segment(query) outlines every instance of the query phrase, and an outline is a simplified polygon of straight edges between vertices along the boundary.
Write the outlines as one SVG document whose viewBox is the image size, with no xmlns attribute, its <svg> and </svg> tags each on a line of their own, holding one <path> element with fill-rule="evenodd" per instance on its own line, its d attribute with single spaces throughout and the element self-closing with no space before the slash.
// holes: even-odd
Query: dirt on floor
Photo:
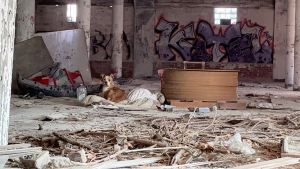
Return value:
<svg viewBox="0 0 300 169">
<path fill-rule="evenodd" d="M 34 147 L 41 147 L 49 152 L 51 156 L 62 156 L 69 157 L 73 152 L 83 151 L 86 158 L 85 164 L 89 165 L 97 164 L 115 159 L 122 161 L 144 158 L 161 157 L 157 162 L 135 166 L 133 168 L 141 168 L 159 166 L 172 166 L 199 163 L 206 163 L 200 167 L 186 166 L 197 168 L 227 168 L 276 159 L 281 157 L 282 139 L 286 136 L 299 136 L 300 132 L 298 124 L 300 124 L 300 92 L 289 91 L 283 88 L 284 83 L 240 83 L 237 89 L 239 101 L 247 102 L 250 107 L 246 110 L 219 110 L 200 114 L 196 112 L 191 112 L 187 109 L 182 109 L 175 111 L 163 111 L 154 109 L 146 111 L 123 111 L 102 109 L 82 106 L 75 98 L 61 98 L 45 97 L 41 99 L 30 98 L 22 99 L 14 94 L 11 99 L 11 109 L 9 127 L 9 144 L 29 143 Z M 160 90 L 160 80 L 120 80 L 117 85 L 128 92 L 136 88 L 145 88 L 154 93 Z M 234 148 L 230 142 L 231 138 L 240 136 L 237 146 L 243 146 L 249 150 L 247 155 L 238 148 Z M 21 163 L 16 160 L 10 160 L 5 167 L 22 167 Z M 299 164 L 281 167 L 282 168 L 300 168 Z M 84 164 L 81 168 L 88 167 Z M 79 165 L 77 162 L 71 165 Z"/>
</svg>

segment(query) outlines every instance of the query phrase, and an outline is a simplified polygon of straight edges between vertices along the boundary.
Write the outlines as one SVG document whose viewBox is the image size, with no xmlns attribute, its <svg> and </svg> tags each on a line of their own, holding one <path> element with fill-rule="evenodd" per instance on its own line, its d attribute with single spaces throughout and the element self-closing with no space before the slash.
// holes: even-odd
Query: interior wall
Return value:
<svg viewBox="0 0 300 169">
<path fill-rule="evenodd" d="M 91 48 L 90 61 L 109 61 L 111 56 L 111 38 L 112 27 L 111 29 L 112 21 L 112 8 L 109 6 L 92 6 L 91 17 Z M 133 49 L 134 25 L 134 6 L 124 6 L 124 23 L 123 30 L 124 28 L 123 39 L 123 61 L 133 61 L 133 53 L 134 47 Z"/>
<path fill-rule="evenodd" d="M 220 62 L 256 63 L 273 63 L 273 46 L 274 8 L 268 8 L 262 7 L 258 9 L 247 7 L 238 7 L 237 19 L 237 23 L 229 26 L 222 26 L 214 25 L 214 7 L 179 7 L 167 8 L 164 6 L 156 6 L 156 20 L 155 35 L 156 41 L 154 46 L 158 61 L 178 61 L 180 62 L 184 60 L 191 61 Z"/>
<path fill-rule="evenodd" d="M 230 0 L 226 1 L 218 0 L 202 0 L 188 1 L 180 0 L 175 3 L 171 0 L 156 0 L 154 7 L 155 11 L 154 16 L 154 22 L 149 22 L 145 19 L 148 8 L 140 8 L 139 13 L 135 13 L 136 9 L 131 5 L 125 5 L 124 10 L 124 31 L 123 62 L 135 62 L 129 65 L 134 65 L 134 69 L 136 69 L 138 64 L 145 65 L 136 70 L 131 70 L 127 72 L 126 77 L 133 75 L 131 71 L 138 72 L 141 68 L 148 69 L 148 65 L 153 66 L 153 75 L 157 75 L 157 70 L 166 66 L 171 68 L 174 63 L 179 63 L 184 60 L 193 61 L 207 61 L 210 68 L 239 69 L 242 67 L 251 73 L 245 73 L 244 76 L 249 76 L 272 79 L 273 65 L 273 60 L 280 56 L 277 54 L 277 48 L 274 44 L 274 31 L 277 29 L 273 27 L 278 21 L 275 17 L 275 0 Z M 90 64 L 93 77 L 99 77 L 103 70 L 109 70 L 109 64 L 111 52 L 111 45 L 110 38 L 112 19 L 112 9 L 108 6 L 92 6 L 91 17 L 91 33 Z M 238 10 L 238 16 L 237 23 L 229 26 L 222 26 L 214 25 L 214 7 L 236 7 Z M 147 57 L 148 59 L 146 65 L 143 60 L 133 59 L 134 51 L 141 51 L 149 49 Z M 134 22 L 137 18 L 141 20 L 142 26 L 139 33 Z M 138 43 L 134 43 L 134 36 L 146 42 L 142 48 Z M 154 35 L 153 40 L 149 40 L 149 35 Z M 51 13 L 43 14 L 51 18 Z M 44 13 L 49 10 L 36 10 Z M 42 29 L 48 29 L 45 23 Z M 135 57 L 145 57 L 144 54 Z M 59 19 L 66 18 L 61 15 Z M 55 7 L 51 6 L 52 11 Z M 59 8 L 63 11 L 63 7 Z"/>
<path fill-rule="evenodd" d="M 45 32 L 60 31 L 64 30 L 77 29 L 77 25 L 76 22 L 67 22 L 67 15 L 66 17 L 67 11 L 67 5 L 57 5 L 59 6 L 53 5 L 38 5 L 36 6 L 35 23 L 35 28 L 36 32 Z"/>
<path fill-rule="evenodd" d="M 110 33 L 111 35 L 112 15 L 112 8 L 109 6 L 92 6 L 91 13 L 91 38 L 90 61 L 109 61 L 111 56 L 111 40 Z M 67 5 L 57 5 L 59 6 L 51 5 L 37 5 L 36 14 L 36 32 L 46 32 L 68 30 L 73 29 L 77 29 L 76 22 L 67 22 L 66 16 L 67 10 Z M 133 47 L 134 25 L 134 7 L 127 4 L 124 8 L 124 33 L 123 38 L 124 42 L 123 49 L 123 61 L 133 61 Z"/>
</svg>

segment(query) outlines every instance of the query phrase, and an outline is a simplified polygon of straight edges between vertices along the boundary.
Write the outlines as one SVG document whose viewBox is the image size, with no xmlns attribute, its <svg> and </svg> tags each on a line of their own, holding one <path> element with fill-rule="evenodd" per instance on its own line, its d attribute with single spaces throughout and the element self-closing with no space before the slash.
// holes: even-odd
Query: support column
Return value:
<svg viewBox="0 0 300 169">
<path fill-rule="evenodd" d="M 155 34 L 154 35 L 155 15 L 155 0 L 134 0 L 135 16 L 134 14 L 135 19 L 134 42 L 134 77 L 136 78 L 140 78 L 144 77 L 151 76 L 153 75 L 154 53 L 154 44 L 155 38 L 154 40 Z"/>
<path fill-rule="evenodd" d="M 111 69 L 112 73 L 114 73 L 117 78 L 123 77 L 122 76 L 122 64 L 123 56 L 122 58 L 123 44 L 123 22 L 124 0 L 113 0 L 113 7 L 112 11 L 113 13 L 112 22 L 113 20 L 112 27 L 112 37 L 113 35 L 112 42 L 112 56 Z"/>
<path fill-rule="evenodd" d="M 8 143 L 8 133 L 9 119 L 10 109 L 11 87 L 12 76 L 13 56 L 15 36 L 15 27 L 16 11 L 17 5 L 15 0 L 9 0 L 3 1 L 0 1 L 0 12 L 1 10 L 0 19 L 0 146 L 7 145 Z"/>
<path fill-rule="evenodd" d="M 287 89 L 293 89 L 294 79 L 294 51 L 295 33 L 295 0 L 288 0 L 288 12 L 287 17 L 288 15 L 287 32 L 287 44 L 286 63 L 286 70 L 285 85 Z"/>
<path fill-rule="evenodd" d="M 90 29 L 91 11 L 91 0 L 77 0 L 77 25 L 79 29 L 83 29 L 85 34 L 87 49 L 87 54 L 88 52 L 87 58 L 90 58 Z"/>
<path fill-rule="evenodd" d="M 296 0 L 296 6 L 295 27 L 295 44 L 294 61 L 294 89 L 295 91 L 299 91 L 300 89 L 300 0 Z"/>
<path fill-rule="evenodd" d="M 286 71 L 286 67 L 285 69 L 286 63 L 286 55 L 287 49 L 286 51 L 287 44 L 286 46 L 287 30 L 287 1 L 277 0 L 275 2 L 275 10 L 274 31 L 274 51 L 276 51 L 273 55 L 273 79 L 276 81 L 281 82 L 279 81 L 283 82 L 285 81 Z"/>
<path fill-rule="evenodd" d="M 35 33 L 35 0 L 17 0 L 17 9 L 16 18 L 15 39 L 15 43 L 18 43 L 29 39 L 33 37 Z"/>
</svg>

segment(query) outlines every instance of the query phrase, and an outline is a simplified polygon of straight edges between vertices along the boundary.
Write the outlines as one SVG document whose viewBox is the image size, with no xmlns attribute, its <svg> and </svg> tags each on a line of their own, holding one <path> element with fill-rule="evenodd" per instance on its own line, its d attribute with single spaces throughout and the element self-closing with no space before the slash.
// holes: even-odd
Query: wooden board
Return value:
<svg viewBox="0 0 300 169">
<path fill-rule="evenodd" d="M 209 107 L 217 106 L 217 102 L 210 102 L 194 101 L 184 101 L 174 100 L 170 100 L 170 104 L 171 106 L 182 107 L 207 107 L 211 108 Z"/>
<path fill-rule="evenodd" d="M 182 107 L 208 107 L 210 108 L 214 106 L 217 106 L 219 110 L 245 110 L 246 108 L 247 103 L 245 102 L 236 102 L 238 101 L 231 102 L 223 101 L 225 102 L 219 101 L 184 101 L 174 100 L 170 100 L 170 102 L 171 106 Z"/>
<path fill-rule="evenodd" d="M 249 164 L 232 168 L 230 169 L 273 169 L 279 167 L 295 164 L 298 164 L 299 162 L 299 158 L 283 157 L 285 158 L 280 158 L 268 161 L 258 162 L 259 163 Z"/>
<path fill-rule="evenodd" d="M 224 70 L 220 71 L 216 70 L 188 70 L 170 69 L 166 69 L 163 74 L 161 91 L 165 96 L 167 100 L 194 100 L 217 101 L 237 101 L 237 97 L 236 88 L 238 84 L 238 71 L 228 71 Z"/>
<path fill-rule="evenodd" d="M 195 100 L 216 101 L 237 101 L 237 97 L 236 88 L 234 87 L 204 86 L 200 86 L 192 88 L 188 87 L 178 87 L 180 86 L 175 84 L 173 85 L 169 85 L 163 84 L 162 87 L 162 92 L 168 101 L 169 100 Z"/>
<path fill-rule="evenodd" d="M 175 84 L 173 83 L 179 84 L 177 83 L 189 85 L 190 84 L 196 84 L 199 86 L 230 86 L 234 87 L 238 86 L 238 72 L 232 71 L 234 72 L 220 71 L 215 71 L 209 70 L 211 71 L 205 70 L 207 71 L 191 70 L 184 70 L 184 71 L 173 69 L 167 70 L 169 69 L 165 70 L 164 69 L 163 77 L 163 81 L 164 83 L 168 83 Z"/>
<path fill-rule="evenodd" d="M 224 103 L 218 103 L 217 105 L 218 109 L 223 110 L 246 110 L 247 104 L 246 102 L 239 102 L 235 103 L 228 102 Z"/>
</svg>

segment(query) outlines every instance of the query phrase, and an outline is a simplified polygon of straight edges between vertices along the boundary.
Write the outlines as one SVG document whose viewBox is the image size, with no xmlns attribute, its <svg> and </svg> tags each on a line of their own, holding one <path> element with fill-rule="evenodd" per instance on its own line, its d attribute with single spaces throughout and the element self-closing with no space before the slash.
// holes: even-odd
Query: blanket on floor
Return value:
<svg viewBox="0 0 300 169">
<path fill-rule="evenodd" d="M 156 106 L 161 104 L 161 102 L 165 100 L 163 94 L 159 93 L 154 94 L 150 94 L 152 93 L 146 89 L 135 89 L 128 94 L 127 99 L 119 103 L 116 103 L 109 101 L 102 97 L 94 95 L 90 95 L 85 97 L 85 98 L 80 102 L 86 106 L 88 106 L 92 105 L 96 108 L 115 109 L 124 108 L 124 110 L 141 110 L 154 109 L 158 108 Z"/>
</svg>

